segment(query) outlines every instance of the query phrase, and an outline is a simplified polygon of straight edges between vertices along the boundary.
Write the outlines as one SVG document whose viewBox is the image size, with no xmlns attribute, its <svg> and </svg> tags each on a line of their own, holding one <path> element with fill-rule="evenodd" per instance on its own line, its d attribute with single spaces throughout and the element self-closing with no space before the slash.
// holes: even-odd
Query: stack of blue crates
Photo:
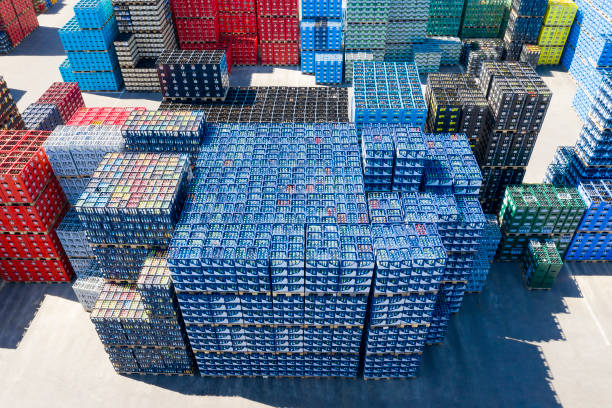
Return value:
<svg viewBox="0 0 612 408">
<path fill-rule="evenodd" d="M 414 63 L 404 63 L 365 61 L 355 61 L 353 79 L 354 95 L 351 101 L 351 118 L 359 129 L 366 123 L 396 123 L 407 124 L 424 129 L 427 113 L 427 109 L 423 95 L 417 68 Z"/>
<path fill-rule="evenodd" d="M 121 132 L 126 142 L 126 151 L 136 151 L 166 153 L 185 153 L 195 160 L 204 136 L 205 120 L 205 115 L 203 111 L 158 111 L 133 110 L 122 127 Z"/>
<path fill-rule="evenodd" d="M 123 82 L 116 53 L 113 42 L 118 34 L 118 28 L 111 1 L 107 0 L 81 0 L 74 6 L 75 16 L 59 30 L 60 39 L 67 55 L 67 59 L 60 65 L 60 72 L 65 82 L 78 82 L 80 90 L 87 91 L 117 91 L 121 89 Z"/>
<path fill-rule="evenodd" d="M 382 129 L 375 126 L 367 125 L 362 130 L 361 138 L 364 179 L 364 186 L 367 191 L 390 191 L 392 186 L 393 178 L 394 152 L 394 142 L 392 128 Z"/>
<path fill-rule="evenodd" d="M 485 215 L 486 221 L 482 235 L 468 282 L 467 292 L 481 292 L 484 286 L 499 243 L 501 239 L 501 233 L 498 221 L 495 215 L 490 214 Z"/>
<path fill-rule="evenodd" d="M 302 19 L 300 26 L 301 56 L 301 72 L 315 75 L 316 84 L 339 84 L 343 83 L 344 63 L 344 56 L 343 19 L 342 2 L 338 0 L 301 0 Z"/>
<path fill-rule="evenodd" d="M 46 104 L 32 103 L 22 113 L 21 115 L 28 130 L 40 130 L 53 131 L 56 126 L 63 124 L 62 118 L 56 105 L 52 104 Z"/>
<path fill-rule="evenodd" d="M 612 261 L 612 180 L 587 181 L 583 181 L 578 186 L 578 190 L 588 207 L 582 219 L 565 255 L 564 260 L 569 261 Z"/>
<path fill-rule="evenodd" d="M 91 276 L 98 277 L 102 277 L 91 247 L 89 245 L 85 232 L 85 228 L 82 222 L 78 219 L 78 215 L 74 209 L 70 209 L 56 229 L 56 233 L 67 255 L 75 273 L 78 278 L 86 278 Z"/>
<path fill-rule="evenodd" d="M 563 65 L 578 84 L 578 89 L 572 104 L 582 121 L 586 123 L 587 115 L 594 100 L 601 81 L 604 74 L 612 72 L 612 11 L 608 0 L 575 0 L 578 8 L 574 22 L 568 38 L 562 60 Z"/>
</svg>

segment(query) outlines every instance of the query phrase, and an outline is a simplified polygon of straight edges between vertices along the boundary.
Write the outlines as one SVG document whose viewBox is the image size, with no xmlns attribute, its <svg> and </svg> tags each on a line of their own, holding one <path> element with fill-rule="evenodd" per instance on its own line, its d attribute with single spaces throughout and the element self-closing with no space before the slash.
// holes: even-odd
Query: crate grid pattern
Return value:
<svg viewBox="0 0 612 408">
<path fill-rule="evenodd" d="M 551 0 L 548 4 L 542 27 L 538 37 L 537 43 L 541 48 L 541 53 L 537 63 L 543 65 L 560 65 L 562 54 L 577 12 L 577 5 L 570 0 Z"/>
<path fill-rule="evenodd" d="M 532 289 L 551 289 L 556 278 L 563 265 L 563 262 L 557 249 L 554 241 L 546 240 L 530 240 L 523 255 L 522 262 L 523 275 L 527 288 Z"/>
<path fill-rule="evenodd" d="M 0 54 L 4 53 L 8 53 L 15 47 L 21 43 L 32 31 L 38 27 L 38 22 L 35 9 L 35 5 L 31 2 L 16 0 L 4 0 L 0 5 Z"/>
<path fill-rule="evenodd" d="M 25 129 L 25 125 L 22 118 L 12 97 L 10 91 L 4 78 L 0 74 L 0 130 L 8 130 Z"/>
</svg>

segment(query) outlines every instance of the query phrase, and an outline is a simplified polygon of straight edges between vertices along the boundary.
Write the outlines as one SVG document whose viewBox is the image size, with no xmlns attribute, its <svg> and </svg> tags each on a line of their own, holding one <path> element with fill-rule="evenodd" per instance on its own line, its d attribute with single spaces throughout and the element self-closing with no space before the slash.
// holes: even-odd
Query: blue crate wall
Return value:
<svg viewBox="0 0 612 408">
<path fill-rule="evenodd" d="M 60 74 L 64 82 L 77 82 L 73 71 L 69 61 L 67 57 L 60 65 L 59 68 Z"/>
<path fill-rule="evenodd" d="M 341 84 L 343 81 L 343 75 L 344 71 L 343 67 L 344 59 L 344 54 L 341 52 L 315 52 L 315 80 L 317 84 L 326 84 L 330 85 L 335 84 Z"/>
<path fill-rule="evenodd" d="M 356 124 L 358 128 L 368 123 L 399 123 L 408 124 L 424 129 L 427 113 L 427 109 L 423 95 L 416 65 L 412 63 L 403 63 L 364 61 L 355 61 L 353 71 L 353 81 L 354 95 L 351 100 L 351 118 Z"/>
<path fill-rule="evenodd" d="M 53 131 L 56 126 L 63 124 L 62 118 L 56 105 L 50 104 L 41 104 L 35 103 L 29 105 L 22 113 L 21 115 L 24 121 L 26 128 L 30 130 L 40 130 Z"/>
<path fill-rule="evenodd" d="M 94 254 L 90 246 L 85 233 L 85 227 L 79 220 L 75 209 L 70 209 L 56 229 L 56 233 L 61 244 L 78 278 L 82 278 L 92 276 L 101 277 L 100 270 L 95 259 Z"/>
<path fill-rule="evenodd" d="M 74 8 L 75 17 L 80 28 L 85 29 L 99 29 L 110 19 L 113 14 L 113 7 L 110 0 L 79 0 Z"/>
</svg>

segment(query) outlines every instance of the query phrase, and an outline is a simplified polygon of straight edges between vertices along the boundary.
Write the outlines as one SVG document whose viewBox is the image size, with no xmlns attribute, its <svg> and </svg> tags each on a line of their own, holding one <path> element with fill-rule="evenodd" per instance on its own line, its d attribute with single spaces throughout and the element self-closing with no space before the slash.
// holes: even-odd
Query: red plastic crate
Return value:
<svg viewBox="0 0 612 408">
<path fill-rule="evenodd" d="M 218 7 L 219 11 L 244 12 L 251 12 L 256 13 L 256 4 L 255 0 L 218 0 Z"/>
<path fill-rule="evenodd" d="M 257 0 L 257 12 L 258 16 L 298 16 L 299 10 L 298 0 Z"/>
<path fill-rule="evenodd" d="M 79 126 L 100 125 L 123 125 L 133 110 L 147 110 L 143 107 L 93 107 L 91 108 L 79 108 L 65 125 Z"/>
<path fill-rule="evenodd" d="M 16 15 L 19 15 L 25 11 L 29 9 L 33 9 L 33 5 L 32 1 L 26 0 L 12 0 L 12 4 L 15 11 Z"/>
<path fill-rule="evenodd" d="M 54 230 L 49 233 L 36 235 L 30 234 L 0 234 L 0 258 L 56 258 L 65 253 L 61 244 Z"/>
<path fill-rule="evenodd" d="M 16 18 L 8 24 L 4 30 L 6 31 L 10 39 L 13 46 L 17 46 L 25 37 L 21 28 L 18 18 Z"/>
<path fill-rule="evenodd" d="M 175 21 L 179 41 L 184 42 L 217 42 L 219 39 L 219 23 L 218 18 L 208 19 L 179 19 L 178 17 Z"/>
<path fill-rule="evenodd" d="M 285 42 L 299 42 L 299 19 L 297 16 L 281 17 L 272 17 L 258 16 L 258 30 L 260 42 L 280 41 Z"/>
<path fill-rule="evenodd" d="M 288 43 L 260 43 L 261 63 L 265 65 L 299 65 L 299 44 L 296 42 Z"/>
<path fill-rule="evenodd" d="M 179 48 L 183 50 L 222 50 L 226 51 L 226 61 L 227 65 L 228 73 L 231 73 L 231 69 L 233 64 L 231 48 L 231 44 L 228 42 L 179 42 Z"/>
<path fill-rule="evenodd" d="M 0 131 L 0 202 L 5 204 L 24 203 L 33 203 L 53 175 L 53 171 L 42 146 L 50 132 L 44 131 L 10 130 Z"/>
<path fill-rule="evenodd" d="M 0 2 L 0 26 L 6 26 L 10 24 L 16 17 L 15 11 L 13 6 L 11 0 L 4 0 Z"/>
<path fill-rule="evenodd" d="M 34 8 L 33 7 L 24 11 L 19 17 L 19 21 L 24 37 L 27 37 L 34 29 L 38 27 L 38 22 Z"/>
<path fill-rule="evenodd" d="M 234 65 L 256 65 L 257 63 L 258 52 L 257 47 L 257 36 L 253 35 L 245 35 L 241 36 L 232 36 L 222 37 L 222 41 L 231 41 L 232 60 Z"/>
<path fill-rule="evenodd" d="M 243 12 L 219 12 L 219 26 L 221 35 L 236 34 L 257 34 L 257 17 L 255 13 Z"/>
<path fill-rule="evenodd" d="M 36 103 L 50 104 L 54 104 L 58 107 L 63 123 L 67 123 L 77 109 L 85 106 L 83 101 L 82 94 L 76 82 L 54 82 L 37 101 Z"/>
<path fill-rule="evenodd" d="M 0 276 L 7 281 L 29 281 L 33 282 L 52 281 L 70 281 L 74 275 L 73 270 L 66 255 L 58 259 L 52 260 L 36 260 L 28 259 L 8 260 L 4 259 L 0 260 Z"/>
<path fill-rule="evenodd" d="M 52 175 L 48 184 L 40 195 L 33 204 L 25 205 L 0 205 L 0 231 L 7 232 L 36 232 L 45 233 L 49 231 L 51 227 L 62 215 L 65 210 L 67 199 L 56 177 Z"/>
<path fill-rule="evenodd" d="M 213 18 L 217 16 L 218 12 L 218 7 L 217 0 L 172 0 L 171 5 L 172 11 L 175 18 L 196 17 L 206 17 Z"/>
</svg>

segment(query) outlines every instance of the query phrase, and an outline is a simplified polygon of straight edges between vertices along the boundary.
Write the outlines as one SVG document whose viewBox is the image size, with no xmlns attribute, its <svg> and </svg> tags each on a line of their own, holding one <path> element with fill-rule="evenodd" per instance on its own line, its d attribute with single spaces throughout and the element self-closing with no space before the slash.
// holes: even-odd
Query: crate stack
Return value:
<svg viewBox="0 0 612 408">
<path fill-rule="evenodd" d="M 44 148 L 59 182 L 72 205 L 76 204 L 77 200 L 86 187 L 99 163 L 107 152 L 120 152 L 124 150 L 125 143 L 121 133 L 121 126 L 99 125 L 91 126 L 58 126 L 44 143 Z"/>
<path fill-rule="evenodd" d="M 428 36 L 426 40 L 426 44 L 434 45 L 438 47 L 441 55 L 440 60 L 440 65 L 445 66 L 452 66 L 459 65 L 463 47 L 463 43 L 458 37 L 440 36 Z"/>
<path fill-rule="evenodd" d="M 228 65 L 228 70 L 231 70 L 231 44 L 220 42 L 219 19 L 219 9 L 217 0 L 173 0 L 170 2 L 180 50 L 181 49 L 190 50 L 206 50 L 221 49 L 226 50 Z"/>
<path fill-rule="evenodd" d="M 563 266 L 563 262 L 560 256 L 555 243 L 549 240 L 539 241 L 541 240 L 530 240 L 523 254 L 522 262 L 523 276 L 527 289 L 551 289 L 558 274 Z"/>
<path fill-rule="evenodd" d="M 221 50 L 206 51 L 192 50 L 165 50 L 157 60 L 157 72 L 164 101 L 200 102 L 205 101 L 224 101 L 229 89 L 229 76 L 227 67 L 226 52 Z"/>
<path fill-rule="evenodd" d="M 424 74 L 439 71 L 441 62 L 442 54 L 438 45 L 431 43 L 418 43 L 412 45 L 413 59 L 417 66 L 419 74 Z"/>
<path fill-rule="evenodd" d="M 358 128 L 367 123 L 403 123 L 424 129 L 427 115 L 427 109 L 423 95 L 416 63 L 377 62 L 373 61 L 355 61 L 354 66 L 354 77 L 353 82 L 354 94 L 350 104 L 351 121 L 355 122 Z"/>
<path fill-rule="evenodd" d="M 217 0 L 217 4 L 219 16 L 219 30 L 221 42 L 225 44 L 230 44 L 232 55 L 232 63 L 236 65 L 256 65 L 258 61 L 258 32 L 257 9 L 255 0 Z"/>
<path fill-rule="evenodd" d="M 464 5 L 464 0 L 430 0 L 428 24 L 427 25 L 427 34 L 434 36 L 450 36 L 455 37 L 459 36 L 460 29 Z"/>
<path fill-rule="evenodd" d="M 553 240 L 560 254 L 564 255 L 579 224 L 585 212 L 587 206 L 575 187 L 558 187 L 545 184 L 536 184 L 532 185 L 519 185 L 507 186 L 503 203 L 499 213 L 499 219 L 502 237 L 496 256 L 497 260 L 503 262 L 520 261 L 522 255 L 531 239 L 544 240 Z"/>
<path fill-rule="evenodd" d="M 348 88 L 333 87 L 230 87 L 227 95 L 224 101 L 194 105 L 185 103 L 162 102 L 160 110 L 188 110 L 196 108 L 205 112 L 207 123 L 312 123 L 349 122 L 348 113 Z"/>
<path fill-rule="evenodd" d="M 301 0 L 302 20 L 300 24 L 301 59 L 301 72 L 309 74 L 314 74 L 316 83 L 321 84 L 339 84 L 343 82 L 344 70 L 344 48 L 345 44 L 342 2 L 338 0 Z M 348 48 L 348 37 L 346 37 L 346 44 Z M 351 48 L 360 48 L 354 46 Z"/>
<path fill-rule="evenodd" d="M 466 0 L 463 15 L 460 33 L 460 37 L 465 38 L 488 38 L 497 37 L 503 20 L 505 8 L 505 0 Z"/>
<path fill-rule="evenodd" d="M 4 78 L 0 74 L 0 130 L 15 129 L 21 129 L 25 128 L 24 122 L 10 93 L 10 91 Z"/>
<path fill-rule="evenodd" d="M 0 53 L 8 53 L 10 50 L 18 45 L 39 25 L 33 3 L 31 1 L 15 0 L 2 0 L 0 4 Z"/>
<path fill-rule="evenodd" d="M 344 82 L 352 85 L 353 77 L 353 67 L 355 61 L 383 61 L 384 59 L 385 49 L 370 51 L 372 50 L 352 50 L 346 49 L 344 55 Z"/>
<path fill-rule="evenodd" d="M 490 113 L 488 103 L 476 81 L 473 75 L 467 74 L 457 74 L 436 73 L 428 75 L 425 97 L 428 109 L 427 126 L 427 131 L 435 133 L 466 133 L 474 154 L 478 153 L 478 147 L 486 135 L 488 121 Z"/>
<path fill-rule="evenodd" d="M 81 91 L 77 83 L 73 82 L 53 82 L 50 86 L 36 102 L 36 104 L 55 105 L 57 108 L 61 117 L 62 123 L 67 123 L 78 108 L 84 107 L 84 103 Z"/>
<path fill-rule="evenodd" d="M 563 259 L 566 261 L 612 261 L 612 244 L 611 235 L 612 227 L 611 223 L 612 205 L 612 182 L 608 179 L 593 181 L 582 181 L 578 186 L 578 191 L 586 204 L 587 208 L 567 251 Z"/>
<path fill-rule="evenodd" d="M 435 44 L 424 44 L 427 32 L 428 16 L 430 4 L 430 0 L 389 0 L 388 5 L 388 17 L 386 25 L 385 52 L 385 61 L 402 62 L 416 60 L 420 71 L 429 72 L 434 67 L 440 55 L 438 55 L 440 51 Z M 350 24 L 347 28 L 347 43 L 349 38 Z"/>
<path fill-rule="evenodd" d="M 116 371 L 126 373 L 193 374 L 193 362 L 167 267 L 165 251 L 172 236 L 185 196 L 190 169 L 187 157 L 183 155 L 168 155 L 148 153 L 109 153 L 104 156 L 74 208 L 85 229 L 85 233 L 100 266 L 101 273 L 106 282 L 91 314 L 92 320 Z"/>
<path fill-rule="evenodd" d="M 75 16 L 66 23 L 59 31 L 60 40 L 67 56 L 59 67 L 64 82 L 78 82 L 80 89 L 84 91 L 118 91 L 122 88 L 123 83 L 117 55 L 113 42 L 118 33 L 117 20 L 113 13 L 113 8 L 110 0 L 80 0 L 74 7 Z"/>
<path fill-rule="evenodd" d="M 560 64 L 561 59 L 570 30 L 574 21 L 574 17 L 576 16 L 577 8 L 576 4 L 570 0 L 550 0 L 544 18 L 543 25 L 539 34 L 537 44 L 541 47 L 541 51 L 538 63 L 542 65 L 556 65 Z"/>
<path fill-rule="evenodd" d="M 483 290 L 490 268 L 495 256 L 501 237 L 501 233 L 498 221 L 495 215 L 491 214 L 485 216 L 486 220 L 484 230 L 479 242 L 478 250 L 476 254 L 469 279 L 467 283 L 467 292 L 472 293 L 478 293 Z"/>
<path fill-rule="evenodd" d="M 201 376 L 242 376 L 355 377 L 358 371 L 360 346 L 374 265 L 374 260 L 355 127 L 348 124 L 227 124 L 209 128 L 197 162 L 189 195 L 173 240 L 168 259 L 180 306 Z M 323 190 L 332 191 L 325 199 L 314 187 L 322 171 L 331 166 L 341 171 L 334 180 L 323 180 Z M 275 198 L 269 201 L 260 195 L 268 189 Z M 239 192 L 245 185 L 249 191 L 247 195 Z"/>
<path fill-rule="evenodd" d="M 62 118 L 56 105 L 52 104 L 44 104 L 32 103 L 23 111 L 22 116 L 26 129 L 33 130 L 38 130 L 53 131 L 56 126 L 63 124 Z"/>
<path fill-rule="evenodd" d="M 97 125 L 122 126 L 134 110 L 144 110 L 144 107 L 95 107 L 87 108 L 84 107 L 77 109 L 66 124 L 70 126 L 86 126 Z"/>
<path fill-rule="evenodd" d="M 0 249 L 0 276 L 3 280 L 32 282 L 49 281 L 63 282 L 72 280 L 73 271 L 56 233 L 56 228 L 69 207 L 66 198 L 43 149 L 43 143 L 50 133 L 43 131 L 15 130 L 0 131 L 0 186 Z"/>
<path fill-rule="evenodd" d="M 262 65 L 299 65 L 300 43 L 300 37 L 299 0 L 284 1 L 278 0 L 263 0 L 257 2 L 257 8 L 258 30 L 261 61 Z"/>
<path fill-rule="evenodd" d="M 551 92 L 542 79 L 529 64 L 522 62 L 501 62 L 485 61 L 482 66 L 479 84 L 483 93 L 487 98 L 491 113 L 485 137 L 481 141 L 477 157 L 484 179 L 480 197 L 483 208 L 487 214 L 498 213 L 506 185 L 521 183 L 528 163 L 551 100 Z"/>
<path fill-rule="evenodd" d="M 574 108 L 582 121 L 586 123 L 586 116 L 590 109 L 604 76 L 612 73 L 612 13 L 606 0 L 579 0 L 575 2 L 578 9 L 575 20 L 570 32 L 562 58 L 562 64 L 577 83 L 577 91 L 572 102 Z"/>
<path fill-rule="evenodd" d="M 467 39 L 463 40 L 463 47 L 461 57 L 461 61 L 466 73 L 470 74 L 477 78 L 479 77 L 483 61 L 489 60 L 494 61 L 499 61 L 503 60 L 504 48 L 502 39 L 488 38 L 484 39 Z"/>
<path fill-rule="evenodd" d="M 77 278 L 82 279 L 86 279 L 90 277 L 101 278 L 101 273 L 93 252 L 86 237 L 85 228 L 82 222 L 78 219 L 78 215 L 74 209 L 70 209 L 56 230 L 57 235 L 67 256 Z"/>
<path fill-rule="evenodd" d="M 73 290 L 80 304 L 81 304 L 85 311 L 90 312 L 92 311 L 104 287 L 104 279 L 99 277 L 91 276 L 84 278 L 77 278 L 72 285 Z"/>
<path fill-rule="evenodd" d="M 519 61 L 528 63 L 531 67 L 536 68 L 540 60 L 542 49 L 539 45 L 527 44 L 523 44 L 521 51 L 520 58 L 519 56 Z"/>
<path fill-rule="evenodd" d="M 205 118 L 204 111 L 169 111 L 159 110 L 155 111 L 135 110 L 129 116 L 122 127 L 121 132 L 126 142 L 126 150 L 137 152 L 172 153 L 180 153 L 187 154 L 194 161 L 204 138 Z"/>
<path fill-rule="evenodd" d="M 540 31 L 547 9 L 548 0 L 513 0 L 512 7 L 504 36 L 504 44 L 506 56 L 506 60 L 513 61 L 519 61 L 522 50 L 524 44 L 537 44 Z"/>
<path fill-rule="evenodd" d="M 547 182 L 559 185 L 569 185 L 576 186 L 582 181 L 589 181 L 612 178 L 612 147 L 609 142 L 612 135 L 612 111 L 609 107 L 612 100 L 612 74 L 604 77 L 589 111 L 585 115 L 585 123 L 579 135 L 578 140 L 575 146 L 558 148 L 552 163 L 548 168 L 545 179 Z"/>
</svg>

